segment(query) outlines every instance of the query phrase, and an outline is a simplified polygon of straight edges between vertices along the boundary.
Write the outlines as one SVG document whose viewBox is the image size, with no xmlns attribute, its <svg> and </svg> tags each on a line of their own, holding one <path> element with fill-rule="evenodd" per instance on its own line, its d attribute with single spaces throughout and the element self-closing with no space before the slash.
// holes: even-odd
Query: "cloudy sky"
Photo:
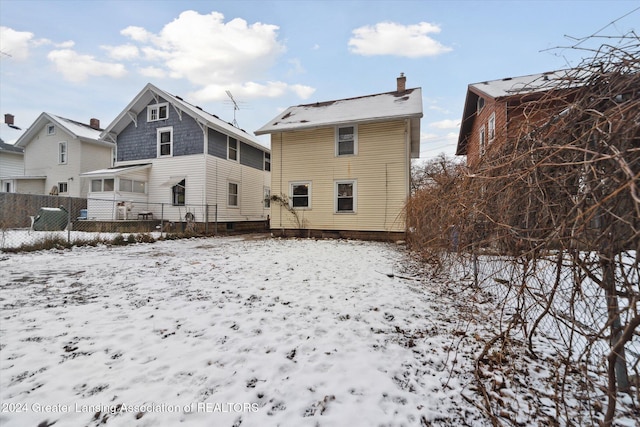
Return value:
<svg viewBox="0 0 640 427">
<path fill-rule="evenodd" d="M 408 87 L 423 87 L 423 108 L 421 158 L 454 153 L 467 84 L 576 66 L 590 49 L 609 39 L 581 39 L 593 35 L 618 36 L 640 28 L 640 6 L 636 0 L 530 1 L 343 1 L 297 0 L 265 1 L 156 1 L 152 0 L 64 1 L 0 0 L 0 113 L 14 113 L 18 127 L 28 128 L 42 111 L 87 123 L 94 116 L 105 128 L 148 82 L 182 98 L 232 123 L 235 109 L 225 91 L 230 91 L 240 108 L 234 115 L 240 127 L 252 133 L 288 106 L 393 91 L 397 75 L 405 72 Z M 268 147 L 268 136 L 258 139 Z"/>
</svg>

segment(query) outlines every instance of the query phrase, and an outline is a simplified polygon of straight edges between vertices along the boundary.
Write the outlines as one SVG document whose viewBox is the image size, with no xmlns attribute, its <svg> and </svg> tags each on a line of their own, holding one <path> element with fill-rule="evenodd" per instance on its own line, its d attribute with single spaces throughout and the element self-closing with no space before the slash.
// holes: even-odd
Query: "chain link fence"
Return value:
<svg viewBox="0 0 640 427">
<path fill-rule="evenodd" d="M 10 250 L 22 247 L 35 246 L 47 240 L 56 240 L 70 243 L 113 239 L 123 235 L 136 234 L 149 234 L 155 239 L 165 237 L 169 234 L 210 235 L 218 235 L 220 224 L 226 233 L 231 223 L 219 224 L 217 205 L 184 204 L 179 206 L 165 203 L 152 203 L 134 200 L 124 201 L 94 198 L 80 198 L 9 193 L 0 193 L 0 250 Z"/>
</svg>

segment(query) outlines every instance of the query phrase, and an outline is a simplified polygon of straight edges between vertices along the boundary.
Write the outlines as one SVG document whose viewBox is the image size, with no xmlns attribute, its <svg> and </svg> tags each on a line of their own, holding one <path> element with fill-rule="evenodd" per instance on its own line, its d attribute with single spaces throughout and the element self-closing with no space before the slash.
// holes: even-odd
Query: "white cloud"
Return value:
<svg viewBox="0 0 640 427">
<path fill-rule="evenodd" d="M 24 32 L 16 31 L 8 27 L 0 26 L 0 50 L 6 55 L 10 55 L 15 60 L 21 61 L 28 59 L 30 43 L 35 35 L 30 32 Z"/>
<path fill-rule="evenodd" d="M 143 28 L 135 26 L 130 26 L 120 31 L 121 34 L 130 38 L 135 41 L 141 42 L 143 43 L 148 42 L 154 38 L 153 35 Z"/>
<path fill-rule="evenodd" d="M 353 35 L 348 44 L 352 53 L 366 56 L 383 55 L 392 55 L 413 58 L 429 56 L 434 56 L 451 51 L 453 49 L 445 46 L 427 35 L 431 33 L 439 33 L 441 28 L 436 25 L 425 22 L 413 25 L 403 25 L 391 22 L 382 22 L 371 26 L 363 26 L 352 31 Z"/>
<path fill-rule="evenodd" d="M 458 120 L 445 119 L 445 120 L 438 121 L 429 123 L 428 126 L 433 128 L 440 129 L 458 129 L 460 125 L 460 121 Z"/>
<path fill-rule="evenodd" d="M 139 69 L 139 73 L 144 76 L 147 77 L 157 79 L 164 78 L 167 76 L 166 72 L 162 69 L 155 67 L 149 66 L 151 67 L 144 67 Z"/>
<path fill-rule="evenodd" d="M 201 89 L 190 94 L 193 99 L 199 101 L 224 100 L 228 99 L 226 92 L 228 89 L 238 101 L 251 98 L 275 98 L 283 96 L 288 92 L 292 92 L 301 98 L 306 99 L 316 90 L 308 86 L 300 85 L 289 85 L 283 82 L 268 82 L 264 84 L 251 81 L 238 84 L 223 85 L 217 84 L 210 84 L 205 86 Z"/>
<path fill-rule="evenodd" d="M 86 80 L 91 76 L 107 76 L 116 78 L 123 77 L 126 73 L 125 65 L 97 61 L 93 56 L 80 54 L 70 49 L 63 49 L 61 50 L 54 50 L 49 53 L 47 57 L 54 65 L 57 71 L 61 73 L 65 79 L 74 82 L 82 82 Z"/>
<path fill-rule="evenodd" d="M 123 44 L 125 45 L 113 46 L 101 46 L 101 48 L 107 51 L 110 57 L 116 60 L 131 60 L 139 57 L 139 49 L 135 45 L 129 44 Z"/>
<path fill-rule="evenodd" d="M 176 19 L 165 25 L 159 33 L 155 34 L 140 27 L 128 27 L 120 32 L 132 40 L 142 53 L 141 58 L 149 62 L 149 66 L 140 71 L 156 73 L 161 70 L 171 78 L 187 80 L 202 89 L 193 92 L 198 101 L 221 100 L 226 98 L 225 90 L 231 90 L 236 96 L 253 97 L 271 97 L 280 96 L 287 91 L 292 91 L 301 96 L 314 92 L 312 88 L 280 82 L 260 82 L 268 70 L 286 49 L 278 40 L 278 26 L 261 23 L 248 24 L 245 20 L 238 18 L 225 22 L 223 13 L 213 12 L 204 15 L 190 10 L 181 13 Z M 301 64 L 293 62 L 295 72 L 299 72 L 303 69 Z"/>
</svg>

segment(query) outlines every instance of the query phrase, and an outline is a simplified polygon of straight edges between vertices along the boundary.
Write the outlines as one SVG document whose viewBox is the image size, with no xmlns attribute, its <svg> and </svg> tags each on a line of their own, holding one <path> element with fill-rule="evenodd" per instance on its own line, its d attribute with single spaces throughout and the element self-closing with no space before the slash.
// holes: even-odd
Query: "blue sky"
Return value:
<svg viewBox="0 0 640 427">
<path fill-rule="evenodd" d="M 182 98 L 232 123 L 235 110 L 225 91 L 230 91 L 241 108 L 235 114 L 240 127 L 252 133 L 288 106 L 393 91 L 400 73 L 407 75 L 407 88 L 421 87 L 423 92 L 421 159 L 454 153 L 467 85 L 477 82 L 549 71 L 577 65 L 594 47 L 608 39 L 590 39 L 571 49 L 578 39 L 592 35 L 618 36 L 640 28 L 640 1 L 402 1 L 297 1 L 176 1 L 128 0 L 124 1 L 0 0 L 0 113 L 14 113 L 17 126 L 28 127 L 43 111 L 86 123 L 94 116 L 105 128 L 148 82 Z M 268 137 L 258 138 L 268 147 Z"/>
</svg>

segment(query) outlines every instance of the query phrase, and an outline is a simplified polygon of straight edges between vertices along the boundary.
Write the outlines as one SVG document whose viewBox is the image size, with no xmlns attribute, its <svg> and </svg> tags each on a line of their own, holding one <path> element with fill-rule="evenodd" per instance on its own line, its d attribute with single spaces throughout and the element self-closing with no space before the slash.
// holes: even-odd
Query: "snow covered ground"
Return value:
<svg viewBox="0 0 640 427">
<path fill-rule="evenodd" d="M 36 426 L 46 420 L 57 427 L 72 426 L 247 426 L 348 426 L 491 425 L 471 402 L 479 399 L 468 386 L 473 382 L 473 356 L 478 354 L 480 343 L 474 336 L 491 326 L 472 320 L 470 312 L 482 306 L 467 299 L 462 290 L 410 278 L 403 269 L 405 250 L 393 244 L 336 240 L 288 240 L 246 236 L 180 240 L 112 247 L 104 246 L 0 255 L 0 426 Z"/>
</svg>

